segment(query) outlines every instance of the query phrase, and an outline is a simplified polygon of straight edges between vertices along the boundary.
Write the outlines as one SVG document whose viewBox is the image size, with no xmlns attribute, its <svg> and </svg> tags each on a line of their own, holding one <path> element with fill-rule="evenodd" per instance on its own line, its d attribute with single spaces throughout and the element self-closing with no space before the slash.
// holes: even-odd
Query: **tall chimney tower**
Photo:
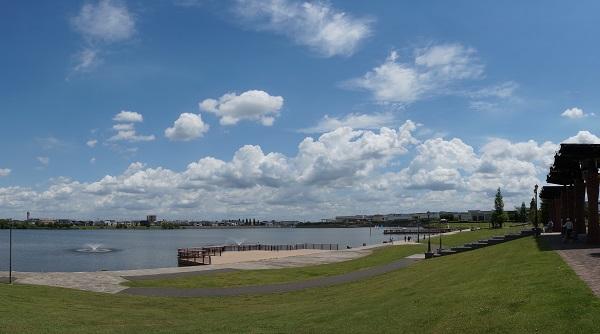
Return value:
<svg viewBox="0 0 600 334">
<path fill-rule="evenodd" d="M 30 213 L 31 212 L 27 211 L 27 221 L 31 220 L 30 219 Z"/>
</svg>

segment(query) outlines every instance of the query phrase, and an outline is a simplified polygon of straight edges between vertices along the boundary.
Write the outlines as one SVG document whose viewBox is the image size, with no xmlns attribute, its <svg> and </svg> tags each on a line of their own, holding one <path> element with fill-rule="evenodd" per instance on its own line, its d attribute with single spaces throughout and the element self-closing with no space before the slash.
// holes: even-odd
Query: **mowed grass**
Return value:
<svg viewBox="0 0 600 334">
<path fill-rule="evenodd" d="M 375 249 L 372 254 L 356 259 L 336 263 L 293 268 L 250 270 L 243 270 L 232 272 L 200 275 L 177 278 L 131 281 L 126 283 L 127 286 L 136 287 L 164 287 L 187 288 L 212 287 L 225 287 L 259 285 L 304 280 L 321 277 L 332 276 L 392 262 L 413 254 L 424 252 L 425 248 L 423 245 L 410 245 L 391 246 Z"/>
<path fill-rule="evenodd" d="M 311 289 L 292 293 L 216 298 L 159 298 L 98 294 L 55 288 L 15 285 L 0 285 L 0 333 L 485 333 L 595 333 L 600 327 L 600 302 L 555 252 L 540 251 L 532 236 L 498 245 L 456 255 L 424 261 L 403 269 L 363 281 L 331 287 Z"/>
<path fill-rule="evenodd" d="M 164 287 L 187 288 L 229 287 L 258 285 L 289 282 L 343 274 L 349 272 L 386 264 L 413 254 L 425 252 L 425 245 L 397 245 L 375 249 L 372 254 L 361 258 L 337 263 L 293 268 L 257 270 L 246 270 L 234 272 L 207 274 L 177 278 L 131 281 L 125 284 L 131 287 Z M 467 242 L 488 238 L 494 235 L 501 235 L 520 230 L 522 228 L 505 228 L 493 230 L 485 229 L 459 233 L 442 237 L 443 247 L 462 245 Z M 436 249 L 439 245 L 439 238 L 432 238 L 432 249 Z"/>
<path fill-rule="evenodd" d="M 384 247 L 374 250 L 372 254 L 362 258 L 336 263 L 295 268 L 251 270 L 246 270 L 234 272 L 198 275 L 176 278 L 145 280 L 127 282 L 126 286 L 137 287 L 161 287 L 184 288 L 202 288 L 225 287 L 243 286 L 280 283 L 305 280 L 314 278 L 338 275 L 375 266 L 386 264 L 413 254 L 424 252 L 427 248 L 423 245 L 398 245 Z M 462 245 L 464 243 L 521 230 L 521 228 L 507 228 L 500 229 L 485 229 L 474 231 L 464 232 L 442 237 L 443 247 Z M 439 239 L 431 238 L 433 250 L 439 245 Z"/>
</svg>

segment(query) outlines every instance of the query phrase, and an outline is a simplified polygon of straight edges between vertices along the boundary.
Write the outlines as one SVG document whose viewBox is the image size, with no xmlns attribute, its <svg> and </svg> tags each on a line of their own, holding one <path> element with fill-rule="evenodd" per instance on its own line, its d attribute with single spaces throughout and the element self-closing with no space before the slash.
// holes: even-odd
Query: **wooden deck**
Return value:
<svg viewBox="0 0 600 334">
<path fill-rule="evenodd" d="M 285 251 L 311 249 L 322 250 L 339 250 L 339 244 L 325 244 L 303 243 L 305 244 L 271 245 L 256 244 L 246 245 L 235 245 L 213 246 L 189 248 L 184 248 L 178 249 L 178 266 L 185 266 L 208 265 L 212 264 L 212 256 L 222 256 L 223 252 L 230 251 Z"/>
<path fill-rule="evenodd" d="M 211 265 L 211 256 L 208 251 L 203 248 L 187 248 L 185 249 L 178 249 L 178 266 L 186 266 L 207 265 Z"/>
<path fill-rule="evenodd" d="M 393 234 L 426 234 L 430 233 L 433 234 L 446 233 L 452 231 L 452 229 L 445 228 L 439 229 L 428 229 L 420 228 L 422 229 L 412 228 L 391 228 L 387 229 L 384 229 L 384 235 Z"/>
</svg>

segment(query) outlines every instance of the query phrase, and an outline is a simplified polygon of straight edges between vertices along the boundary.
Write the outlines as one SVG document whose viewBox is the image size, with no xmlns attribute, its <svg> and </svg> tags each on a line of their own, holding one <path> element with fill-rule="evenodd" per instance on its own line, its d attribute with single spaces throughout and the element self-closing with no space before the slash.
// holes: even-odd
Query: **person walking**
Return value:
<svg viewBox="0 0 600 334">
<path fill-rule="evenodd" d="M 571 235 L 573 231 L 573 224 L 569 217 L 568 219 L 567 217 L 565 224 L 565 240 L 567 240 L 571 239 Z"/>
<path fill-rule="evenodd" d="M 547 224 L 546 231 L 547 232 L 552 232 L 553 230 L 553 228 L 554 224 L 552 220 L 549 220 Z"/>
</svg>

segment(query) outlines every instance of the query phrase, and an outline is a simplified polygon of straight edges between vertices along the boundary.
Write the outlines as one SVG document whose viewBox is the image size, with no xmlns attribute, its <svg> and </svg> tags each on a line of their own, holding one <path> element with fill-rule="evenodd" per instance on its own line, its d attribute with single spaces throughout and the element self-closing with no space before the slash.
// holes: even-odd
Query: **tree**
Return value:
<svg viewBox="0 0 600 334">
<path fill-rule="evenodd" d="M 535 220 L 536 209 L 536 205 L 535 198 L 532 198 L 530 204 L 528 215 L 529 217 L 529 221 L 533 222 L 533 223 L 535 226 L 537 222 Z"/>
<path fill-rule="evenodd" d="M 518 221 L 521 223 L 527 223 L 528 217 L 528 211 L 524 202 L 522 202 L 521 206 L 517 209 L 517 213 Z"/>
<path fill-rule="evenodd" d="M 504 205 L 503 198 L 499 187 L 495 196 L 494 207 L 494 212 L 492 213 L 491 222 L 493 228 L 502 228 L 503 224 L 507 220 L 507 216 L 504 210 Z"/>
</svg>

